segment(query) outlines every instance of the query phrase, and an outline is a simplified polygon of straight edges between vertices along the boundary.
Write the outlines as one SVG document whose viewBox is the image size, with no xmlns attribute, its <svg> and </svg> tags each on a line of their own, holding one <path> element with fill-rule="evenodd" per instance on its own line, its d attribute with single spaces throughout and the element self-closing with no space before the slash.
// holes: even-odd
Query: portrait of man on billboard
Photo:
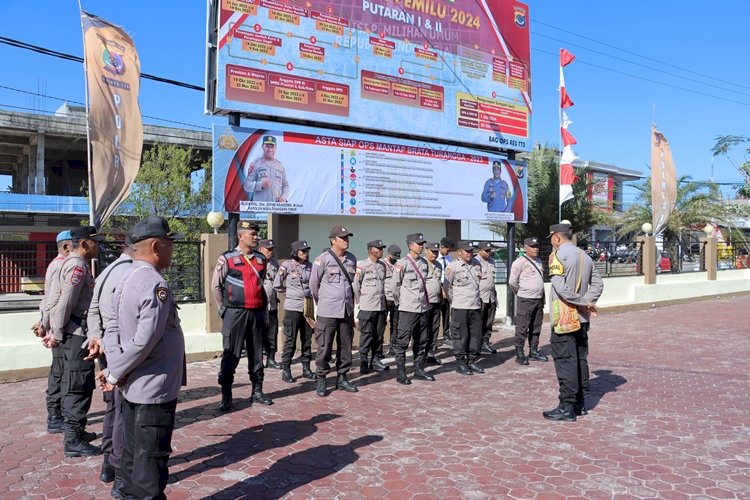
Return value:
<svg viewBox="0 0 750 500">
<path fill-rule="evenodd" d="M 502 177 L 502 173 L 503 169 L 500 161 L 494 161 L 492 165 L 492 177 L 485 182 L 481 197 L 481 200 L 486 203 L 488 212 L 504 212 L 511 211 L 513 206 L 513 197 L 515 193 L 511 194 L 508 184 Z"/>
<path fill-rule="evenodd" d="M 289 187 L 284 166 L 276 157 L 277 145 L 277 137 L 270 135 L 264 135 L 262 141 L 262 155 L 252 160 L 247 164 L 245 181 L 243 186 L 252 201 L 263 202 L 286 202 L 289 194 Z"/>
</svg>

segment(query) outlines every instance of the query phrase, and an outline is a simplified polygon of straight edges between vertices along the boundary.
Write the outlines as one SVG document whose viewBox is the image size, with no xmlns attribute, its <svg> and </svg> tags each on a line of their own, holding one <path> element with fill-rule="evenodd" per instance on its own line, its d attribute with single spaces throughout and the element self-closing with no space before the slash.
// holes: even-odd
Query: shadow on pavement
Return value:
<svg viewBox="0 0 750 500">
<path fill-rule="evenodd" d="M 596 370 L 592 373 L 597 376 L 589 379 L 589 393 L 587 399 L 587 406 L 593 410 L 607 392 L 616 392 L 618 387 L 627 383 L 627 379 L 612 372 L 612 370 Z"/>
</svg>

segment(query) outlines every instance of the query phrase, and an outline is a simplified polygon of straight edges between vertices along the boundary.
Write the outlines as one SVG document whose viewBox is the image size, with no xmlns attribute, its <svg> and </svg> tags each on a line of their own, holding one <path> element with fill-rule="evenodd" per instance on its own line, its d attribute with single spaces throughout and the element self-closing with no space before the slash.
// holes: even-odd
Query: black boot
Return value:
<svg viewBox="0 0 750 500">
<path fill-rule="evenodd" d="M 378 350 L 376 354 L 376 358 L 379 360 L 385 359 L 384 358 L 385 356 L 383 352 L 382 345 Z"/>
<path fill-rule="evenodd" d="M 106 483 L 112 483 L 115 479 L 115 469 L 109 462 L 109 457 L 110 456 L 106 455 L 103 462 L 99 478 L 101 482 Z"/>
<path fill-rule="evenodd" d="M 559 421 L 565 421 L 572 422 L 576 421 L 576 415 L 574 409 L 574 405 L 569 403 L 560 403 L 555 409 L 548 411 L 544 411 L 543 414 L 544 418 L 548 420 Z"/>
<path fill-rule="evenodd" d="M 283 365 L 282 368 L 281 378 L 283 382 L 289 383 L 293 383 L 294 382 L 289 365 Z"/>
<path fill-rule="evenodd" d="M 431 350 L 427 353 L 425 361 L 427 364 L 442 365 L 442 361 L 438 359 L 435 355 L 433 350 Z"/>
<path fill-rule="evenodd" d="M 99 447 L 92 445 L 81 438 L 81 431 L 65 429 L 64 450 L 65 457 L 95 456 L 100 454 L 101 450 Z"/>
<path fill-rule="evenodd" d="M 276 351 L 269 351 L 267 359 L 265 366 L 266 368 L 275 369 L 281 369 L 281 365 L 280 365 L 276 362 L 275 357 Z"/>
<path fill-rule="evenodd" d="M 491 345 L 488 341 L 484 341 L 481 348 L 481 352 L 487 354 L 493 354 L 497 353 L 497 350 L 493 347 Z"/>
<path fill-rule="evenodd" d="M 309 380 L 315 380 L 315 374 L 311 371 L 310 366 L 310 362 L 308 361 L 302 361 L 303 372 L 302 373 L 303 378 L 305 378 Z"/>
<path fill-rule="evenodd" d="M 252 394 L 251 399 L 253 402 L 257 402 L 263 405 L 269 405 L 273 404 L 272 399 L 267 395 L 263 393 L 262 386 L 262 382 L 252 383 Z"/>
<path fill-rule="evenodd" d="M 226 412 L 230 410 L 232 401 L 232 386 L 226 384 L 221 386 L 222 398 L 219 407 L 218 406 L 219 411 Z"/>
<path fill-rule="evenodd" d="M 48 416 L 47 425 L 47 432 L 51 434 L 64 433 L 64 419 L 60 413 L 53 413 Z"/>
<path fill-rule="evenodd" d="M 415 365 L 414 378 L 427 381 L 435 381 L 435 377 L 425 372 L 421 363 L 422 362 L 416 362 Z"/>
<path fill-rule="evenodd" d="M 408 379 L 406 374 L 405 361 L 401 362 L 397 361 L 397 374 L 396 381 L 400 384 L 407 385 L 411 385 L 411 380 Z"/>
<path fill-rule="evenodd" d="M 480 367 L 475 363 L 477 362 L 472 362 L 468 364 L 469 371 L 470 369 L 472 373 L 485 373 L 485 370 Z"/>
<path fill-rule="evenodd" d="M 528 358 L 525 356 L 523 347 L 517 347 L 516 350 L 516 363 L 520 364 L 521 365 L 528 365 L 529 363 Z"/>
<path fill-rule="evenodd" d="M 584 416 L 588 414 L 588 410 L 585 405 L 585 401 L 581 399 L 578 399 L 574 405 L 574 411 L 577 416 Z"/>
<path fill-rule="evenodd" d="M 120 471 L 118 467 L 115 471 L 114 481 L 110 495 L 111 497 L 117 499 L 122 499 L 124 492 L 124 485 Z"/>
<path fill-rule="evenodd" d="M 548 360 L 547 356 L 543 355 L 539 352 L 538 351 L 538 345 L 531 345 L 528 357 L 528 360 L 531 360 L 543 362 L 547 362 Z"/>
<path fill-rule="evenodd" d="M 336 387 L 347 392 L 359 392 L 355 385 L 348 381 L 346 374 L 339 374 L 337 378 Z"/>
<path fill-rule="evenodd" d="M 464 357 L 457 359 L 457 365 L 456 370 L 459 374 L 466 375 L 472 375 L 474 374 L 468 366 L 467 359 Z"/>
<path fill-rule="evenodd" d="M 370 366 L 368 362 L 365 358 L 361 356 L 360 369 L 360 373 L 364 375 L 365 374 L 369 374 L 370 372 Z"/>
<path fill-rule="evenodd" d="M 79 433 L 79 437 L 86 442 L 89 443 L 95 440 L 98 436 L 96 432 L 88 432 L 84 429 Z"/>
<path fill-rule="evenodd" d="M 326 377 L 324 376 L 318 376 L 317 380 L 316 395 L 320 397 L 326 397 L 328 394 L 326 387 Z"/>
<path fill-rule="evenodd" d="M 374 371 L 379 372 L 388 371 L 390 367 L 386 365 L 377 357 L 377 353 L 373 358 L 371 363 L 371 367 Z"/>
</svg>

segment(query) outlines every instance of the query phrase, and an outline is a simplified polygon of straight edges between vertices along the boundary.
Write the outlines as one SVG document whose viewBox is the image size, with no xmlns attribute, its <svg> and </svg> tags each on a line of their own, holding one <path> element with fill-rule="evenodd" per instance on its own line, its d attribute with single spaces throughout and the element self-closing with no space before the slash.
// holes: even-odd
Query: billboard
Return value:
<svg viewBox="0 0 750 500">
<path fill-rule="evenodd" d="M 213 204 L 227 211 L 243 214 L 262 213 L 425 218 L 527 222 L 527 181 L 525 164 L 475 150 L 378 136 L 251 121 L 248 127 L 214 126 L 213 149 Z"/>
<path fill-rule="evenodd" d="M 589 174 L 590 184 L 589 197 L 595 208 L 607 211 L 611 211 L 613 206 L 614 180 L 612 176 L 605 173 L 593 172 Z"/>
<path fill-rule="evenodd" d="M 272 117 L 276 120 L 315 122 L 329 126 L 357 128 L 399 135 L 419 136 L 459 143 L 524 151 L 530 150 L 531 89 L 528 6 L 513 0 L 357 0 L 209 0 L 209 53 L 207 59 L 207 110 L 210 114 L 235 112 L 252 117 Z"/>
</svg>

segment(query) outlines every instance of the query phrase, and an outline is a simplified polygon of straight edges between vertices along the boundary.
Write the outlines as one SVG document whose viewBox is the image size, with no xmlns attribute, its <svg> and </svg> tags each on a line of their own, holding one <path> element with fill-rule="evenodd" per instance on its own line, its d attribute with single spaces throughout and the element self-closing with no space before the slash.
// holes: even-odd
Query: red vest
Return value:
<svg viewBox="0 0 750 500">
<path fill-rule="evenodd" d="M 263 285 L 266 266 L 266 261 L 262 254 L 255 252 L 247 258 L 237 251 L 231 251 L 223 254 L 227 262 L 227 275 L 224 282 L 223 299 L 223 305 L 227 307 L 253 309 L 266 308 L 267 300 Z"/>
</svg>

